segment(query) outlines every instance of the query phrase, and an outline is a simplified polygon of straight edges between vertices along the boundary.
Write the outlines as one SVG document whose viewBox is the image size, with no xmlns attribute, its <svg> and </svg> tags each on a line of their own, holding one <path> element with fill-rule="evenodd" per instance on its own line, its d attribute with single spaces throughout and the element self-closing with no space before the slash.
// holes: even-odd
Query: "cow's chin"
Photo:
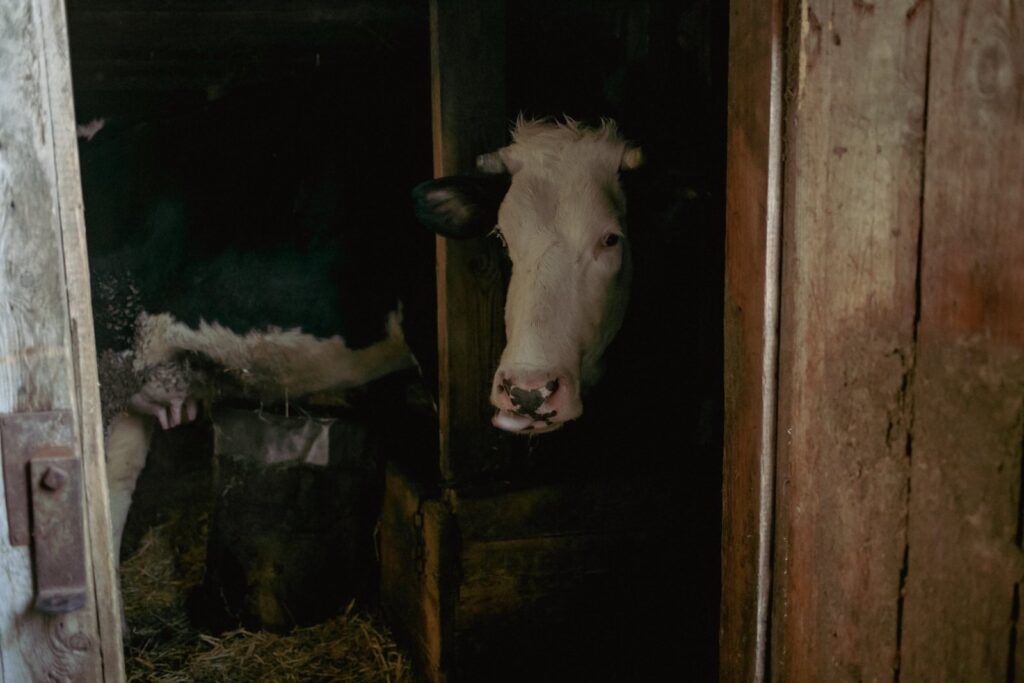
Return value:
<svg viewBox="0 0 1024 683">
<path fill-rule="evenodd" d="M 511 433 L 526 435 L 543 434 L 558 430 L 565 422 L 550 422 L 543 420 L 537 420 L 532 417 L 501 410 L 497 410 L 491 422 L 495 427 Z"/>
</svg>

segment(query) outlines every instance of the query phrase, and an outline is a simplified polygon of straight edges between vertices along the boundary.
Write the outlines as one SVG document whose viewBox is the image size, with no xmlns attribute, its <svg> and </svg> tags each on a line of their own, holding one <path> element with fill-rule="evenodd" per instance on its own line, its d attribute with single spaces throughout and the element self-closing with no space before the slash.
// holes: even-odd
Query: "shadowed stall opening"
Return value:
<svg viewBox="0 0 1024 683">
<path fill-rule="evenodd" d="M 600 2 L 467 2 L 434 2 L 432 32 L 436 180 L 427 180 L 414 191 L 420 220 L 440 235 L 442 483 L 424 482 L 396 467 L 388 469 L 382 521 L 384 602 L 398 630 L 409 635 L 428 680 L 507 681 L 716 680 L 720 571 L 726 11 L 725 3 L 604 0 Z M 630 263 L 632 276 L 621 328 L 618 323 Z"/>
<path fill-rule="evenodd" d="M 129 677 L 134 680 L 657 680 L 713 680 L 717 666 L 722 430 L 722 328 L 726 11 L 710 0 L 499 1 L 325 1 L 67 0 L 115 544 L 120 548 Z M 510 143 L 512 131 L 521 144 L 583 139 L 595 143 L 558 174 L 564 180 L 601 161 L 603 190 L 566 191 L 545 205 L 540 186 L 528 188 L 522 214 L 575 219 L 597 270 L 567 286 L 551 274 L 543 297 L 510 283 L 522 239 L 496 220 L 499 202 L 526 182 L 492 153 Z M 409 192 L 432 176 L 431 154 L 485 161 L 468 185 L 477 205 L 458 202 L 462 185 L 439 180 L 433 200 L 459 220 L 432 220 Z M 528 353 L 499 364 L 505 320 L 510 339 L 596 338 L 580 362 L 530 368 Z M 445 233 L 466 217 L 490 222 L 478 237 L 438 243 L 416 218 Z M 623 286 L 604 308 L 615 329 L 600 329 L 591 283 L 609 279 Z M 571 271 L 566 243 L 553 243 L 543 263 Z M 506 293 L 534 305 L 516 332 Z M 435 156 L 433 173 L 449 175 L 450 162 Z M 526 421 L 535 436 L 512 435 Z"/>
<path fill-rule="evenodd" d="M 69 29 L 115 539 L 119 543 L 129 680 L 411 680 L 410 660 L 396 645 L 377 611 L 376 519 L 380 509 L 385 461 L 400 460 L 415 471 L 436 471 L 435 342 L 432 239 L 414 224 L 407 190 L 430 169 L 426 7 L 417 2 L 287 3 L 106 0 L 98 3 L 69 1 Z"/>
</svg>

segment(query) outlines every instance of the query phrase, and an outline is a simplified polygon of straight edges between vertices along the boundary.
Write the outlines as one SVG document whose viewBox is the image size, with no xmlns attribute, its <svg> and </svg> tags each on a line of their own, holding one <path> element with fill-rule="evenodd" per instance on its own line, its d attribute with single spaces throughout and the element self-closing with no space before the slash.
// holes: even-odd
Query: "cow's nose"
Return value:
<svg viewBox="0 0 1024 683">
<path fill-rule="evenodd" d="M 540 418 L 553 417 L 556 411 L 542 412 L 542 407 L 559 391 L 560 383 L 557 378 L 545 381 L 541 384 L 529 383 L 517 383 L 508 378 L 504 378 L 498 388 L 498 393 L 508 399 L 504 406 L 512 412 L 524 415 L 529 415 Z"/>
<path fill-rule="evenodd" d="M 500 371 L 496 374 L 492 397 L 493 404 L 500 410 L 495 420 L 496 425 L 509 431 L 541 430 L 546 426 L 563 422 L 577 417 L 581 411 L 574 404 L 570 381 L 566 376 L 555 373 L 522 372 L 516 373 Z"/>
</svg>

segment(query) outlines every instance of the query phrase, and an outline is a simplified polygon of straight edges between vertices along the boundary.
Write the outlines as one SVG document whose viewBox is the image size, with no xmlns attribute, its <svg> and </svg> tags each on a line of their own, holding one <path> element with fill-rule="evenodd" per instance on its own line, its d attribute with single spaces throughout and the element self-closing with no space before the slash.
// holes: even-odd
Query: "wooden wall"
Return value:
<svg viewBox="0 0 1024 683">
<path fill-rule="evenodd" d="M 901 661 L 906 680 L 1020 680 L 1024 669 L 1024 648 L 1020 647 L 1019 588 L 1024 568 L 1021 546 L 1021 484 L 1024 443 L 1024 2 L 956 2 L 937 3 L 932 10 L 926 141 L 917 327 L 912 383 L 912 442 L 907 444 L 910 469 Z"/>
<path fill-rule="evenodd" d="M 6 506 L 0 504 L 0 681 L 7 683 L 34 680 L 123 680 L 120 609 L 110 535 L 89 288 L 64 8 L 61 0 L 16 0 L 0 5 L 0 306 L 0 415 L 68 410 L 74 418 L 74 453 L 82 459 L 85 490 L 85 535 L 87 587 L 86 606 L 73 612 L 49 616 L 33 608 L 33 570 L 29 547 L 9 544 Z"/>
<path fill-rule="evenodd" d="M 769 647 L 746 647 L 732 664 L 723 657 L 722 680 L 760 680 L 765 671 L 778 680 L 1012 680 L 1023 671 L 1019 635 L 1021 556 L 1021 487 L 1024 432 L 1024 9 L 1019 2 L 803 2 L 786 3 L 787 20 L 774 35 L 785 42 L 785 138 L 776 158 L 784 161 L 782 231 L 775 493 L 755 490 L 736 463 L 752 461 L 752 444 L 729 438 L 736 451 L 726 454 L 726 499 L 775 506 L 771 569 L 755 578 L 772 583 Z M 723 597 L 723 650 L 738 637 L 754 638 L 749 551 L 736 533 L 726 537 L 724 577 L 747 577 L 728 584 Z M 730 150 L 732 167 L 761 178 L 769 161 Z M 757 341 L 747 338 L 727 302 L 727 338 L 747 354 Z M 768 109 L 732 107 L 730 131 L 764 120 Z M 752 195 L 730 174 L 730 200 L 756 206 L 763 195 Z M 731 80 L 734 98 L 752 73 L 750 65 L 736 61 Z M 753 11 L 736 2 L 733 21 L 750 22 Z M 728 231 L 751 229 L 730 212 Z M 753 408 L 742 403 L 737 414 L 748 421 Z"/>
</svg>

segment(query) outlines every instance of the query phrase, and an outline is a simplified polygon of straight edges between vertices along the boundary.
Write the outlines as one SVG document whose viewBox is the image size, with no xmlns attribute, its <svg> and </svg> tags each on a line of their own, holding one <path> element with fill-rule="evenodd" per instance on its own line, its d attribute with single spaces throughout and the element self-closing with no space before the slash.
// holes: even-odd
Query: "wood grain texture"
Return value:
<svg viewBox="0 0 1024 683">
<path fill-rule="evenodd" d="M 92 580 L 95 595 L 104 681 L 124 680 L 121 609 L 116 558 L 111 535 L 94 330 L 82 194 L 80 179 L 65 7 L 61 0 L 42 0 L 40 4 L 45 43 L 57 187 L 72 347 L 71 351 L 75 377 L 78 429 L 84 478 L 85 512 Z"/>
<path fill-rule="evenodd" d="M 792 6 L 787 111 L 780 344 L 776 534 L 772 619 L 772 679 L 800 681 L 892 680 L 898 660 L 900 590 L 906 537 L 910 408 L 907 390 L 913 368 L 916 283 L 927 63 L 927 10 L 909 17 L 907 3 L 834 2 L 810 0 Z"/>
<path fill-rule="evenodd" d="M 505 292 L 501 266 L 504 257 L 496 240 L 484 239 L 462 241 L 437 239 L 439 392 L 442 477 L 455 484 L 481 479 L 501 465 L 502 445 L 510 442 L 489 426 L 493 411 L 488 402 L 491 381 L 505 341 L 503 314 Z M 432 0 L 430 5 L 434 165 L 435 177 L 473 172 L 477 155 L 492 151 L 508 142 L 504 100 L 504 0 Z"/>
<path fill-rule="evenodd" d="M 773 51 L 782 49 L 781 2 L 737 2 L 730 5 L 730 53 L 729 64 L 724 348 L 725 376 L 722 549 L 722 588 L 720 645 L 720 676 L 722 681 L 752 681 L 760 678 L 767 606 L 764 593 L 769 578 L 764 558 L 771 541 L 766 512 L 771 509 L 770 491 L 764 490 L 765 477 L 771 477 L 764 460 L 774 446 L 770 434 L 766 440 L 765 426 L 774 424 L 774 407 L 766 404 L 766 391 L 770 401 L 774 371 L 766 375 L 765 368 L 774 366 L 775 338 L 768 332 L 776 301 L 772 291 L 778 257 L 775 244 L 769 245 L 769 234 L 778 211 L 778 188 L 768 179 L 772 150 L 771 110 L 778 93 L 773 93 Z"/>
<path fill-rule="evenodd" d="M 421 676 L 431 683 L 442 683 L 448 679 L 451 654 L 455 587 L 454 582 L 459 563 L 454 554 L 453 536 L 455 529 L 448 505 L 441 500 L 428 497 L 417 484 L 394 465 L 389 465 L 385 478 L 385 492 L 379 524 L 381 579 L 381 592 L 383 607 L 400 634 L 411 646 Z"/>
<path fill-rule="evenodd" d="M 1019 680 L 1024 656 L 1019 639 L 1019 586 L 1024 569 L 1021 547 L 1021 462 L 1024 439 L 1024 89 L 1024 8 L 1019 1 L 937 2 L 933 8 L 921 275 L 921 304 L 914 389 L 914 429 L 902 667 L 904 680 Z"/>
<path fill-rule="evenodd" d="M 60 174 L 68 171 L 59 146 L 74 148 L 73 117 L 52 99 L 68 86 L 66 45 L 57 7 L 47 0 L 13 0 L 0 7 L 0 300 L 5 308 L 0 319 L 0 413 L 63 409 L 78 412 L 62 239 L 62 194 L 58 187 Z M 11 548 L 4 533 L 0 540 L 0 680 L 7 682 L 34 680 L 102 680 L 103 673 L 95 597 L 91 592 L 85 609 L 53 618 L 31 610 L 33 584 L 28 548 Z M 0 511 L 0 526 L 6 526 L 5 512 Z M 60 141 L 55 136 L 55 129 L 62 128 Z M 68 182 L 77 182 L 77 176 L 64 178 Z"/>
</svg>

